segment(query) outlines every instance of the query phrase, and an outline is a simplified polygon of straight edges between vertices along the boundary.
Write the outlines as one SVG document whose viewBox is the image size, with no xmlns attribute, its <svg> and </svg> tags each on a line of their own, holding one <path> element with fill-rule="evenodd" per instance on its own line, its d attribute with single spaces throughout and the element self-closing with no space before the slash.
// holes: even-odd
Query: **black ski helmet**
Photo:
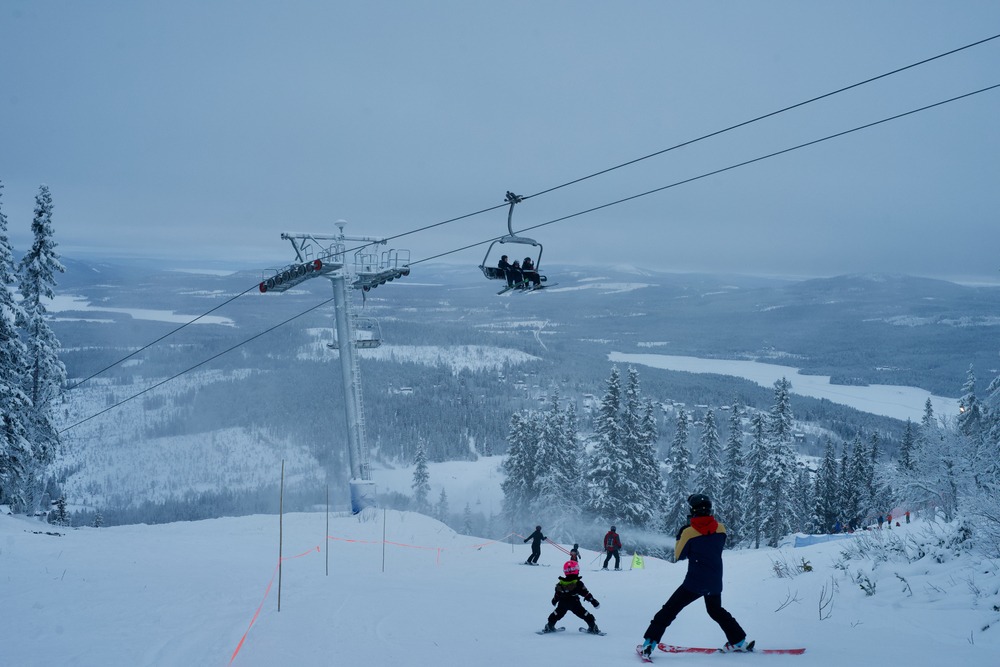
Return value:
<svg viewBox="0 0 1000 667">
<path fill-rule="evenodd" d="M 537 531 L 541 531 L 542 527 L 540 525 L 536 525 L 536 529 Z"/>
<path fill-rule="evenodd" d="M 711 500 L 707 495 L 701 494 L 693 494 L 688 497 L 688 503 L 691 509 L 692 516 L 708 516 L 712 514 L 712 504 Z"/>
<path fill-rule="evenodd" d="M 616 526 L 612 525 L 610 528 L 611 531 L 616 531 Z"/>
</svg>

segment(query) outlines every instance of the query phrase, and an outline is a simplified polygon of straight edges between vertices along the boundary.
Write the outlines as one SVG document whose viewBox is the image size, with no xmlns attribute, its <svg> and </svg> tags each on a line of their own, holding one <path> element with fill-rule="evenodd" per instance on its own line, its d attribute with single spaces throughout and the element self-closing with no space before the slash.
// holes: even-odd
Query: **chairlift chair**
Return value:
<svg viewBox="0 0 1000 667">
<path fill-rule="evenodd" d="M 360 318 L 354 318 L 353 324 L 355 331 L 355 340 L 353 341 L 355 349 L 371 349 L 379 347 L 382 342 L 382 335 L 380 326 L 378 320 L 374 318 L 364 317 Z M 339 349 L 339 341 L 334 339 L 334 342 L 326 344 L 329 349 Z"/>
<path fill-rule="evenodd" d="M 539 273 L 540 262 L 543 250 L 542 244 L 531 238 L 515 235 L 512 229 L 512 217 L 514 206 L 522 201 L 523 197 L 507 191 L 505 199 L 509 204 L 507 227 L 508 225 L 508 234 L 493 241 L 488 248 L 483 261 L 479 268 L 488 280 L 508 280 L 505 271 L 499 268 L 496 261 L 490 262 L 490 255 L 497 244 L 512 244 L 529 245 L 538 249 L 537 258 L 533 259 L 535 272 L 538 273 L 540 281 L 546 281 L 547 277 Z M 516 258 L 519 262 L 521 258 Z"/>
</svg>

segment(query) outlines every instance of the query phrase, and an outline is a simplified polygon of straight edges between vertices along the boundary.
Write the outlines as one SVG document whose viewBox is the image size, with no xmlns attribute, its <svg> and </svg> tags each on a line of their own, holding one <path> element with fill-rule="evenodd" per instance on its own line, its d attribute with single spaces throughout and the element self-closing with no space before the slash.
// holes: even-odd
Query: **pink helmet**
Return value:
<svg viewBox="0 0 1000 667">
<path fill-rule="evenodd" d="M 566 576 L 579 575 L 579 565 L 577 561 L 571 560 L 564 563 L 564 573 Z"/>
</svg>

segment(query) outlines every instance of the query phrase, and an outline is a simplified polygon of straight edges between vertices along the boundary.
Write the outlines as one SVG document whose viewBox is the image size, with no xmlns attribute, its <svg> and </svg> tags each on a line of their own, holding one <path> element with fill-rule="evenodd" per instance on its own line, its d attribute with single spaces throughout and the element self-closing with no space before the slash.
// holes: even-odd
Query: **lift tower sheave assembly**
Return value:
<svg viewBox="0 0 1000 667">
<path fill-rule="evenodd" d="M 350 489 L 352 512 L 356 513 L 375 504 L 375 487 L 371 475 L 366 437 L 360 373 L 356 349 L 374 347 L 382 340 L 379 332 L 375 338 L 357 338 L 348 287 L 366 292 L 397 278 L 409 275 L 409 251 L 392 249 L 374 253 L 369 248 L 386 245 L 387 241 L 381 238 L 344 236 L 344 221 L 338 221 L 339 234 L 282 233 L 281 238 L 290 241 L 296 254 L 296 263 L 269 272 L 258 286 L 262 294 L 271 291 L 282 292 L 313 277 L 324 276 L 330 280 L 333 288 L 337 345 L 339 352 L 344 389 L 348 452 L 351 472 Z M 377 321 L 365 317 L 365 328 L 378 333 Z M 359 242 L 364 244 L 347 256 L 346 242 Z"/>
</svg>

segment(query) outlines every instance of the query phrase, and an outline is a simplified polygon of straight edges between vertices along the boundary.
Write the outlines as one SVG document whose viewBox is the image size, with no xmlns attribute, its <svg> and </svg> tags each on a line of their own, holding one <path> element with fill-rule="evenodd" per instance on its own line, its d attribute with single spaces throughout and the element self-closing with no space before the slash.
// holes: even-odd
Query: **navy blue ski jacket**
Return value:
<svg viewBox="0 0 1000 667">
<path fill-rule="evenodd" d="M 688 570 L 682 585 L 693 592 L 703 595 L 710 594 L 721 594 L 723 587 L 723 570 L 722 553 L 726 540 L 726 530 L 723 524 L 716 521 L 714 517 L 693 517 L 690 525 L 681 530 L 675 548 L 675 561 L 688 560 Z"/>
</svg>

